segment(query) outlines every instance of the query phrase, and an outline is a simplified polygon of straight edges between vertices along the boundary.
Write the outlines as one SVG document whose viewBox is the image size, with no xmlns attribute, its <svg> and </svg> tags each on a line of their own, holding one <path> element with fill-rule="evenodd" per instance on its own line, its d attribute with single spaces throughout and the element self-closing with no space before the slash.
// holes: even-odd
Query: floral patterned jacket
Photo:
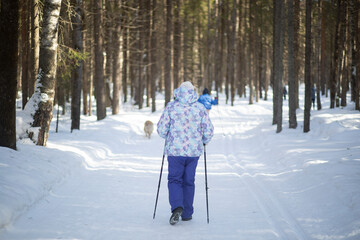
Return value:
<svg viewBox="0 0 360 240">
<path fill-rule="evenodd" d="M 180 156 L 197 157 L 202 154 L 203 144 L 207 144 L 213 136 L 214 127 L 203 104 L 202 104 L 197 101 L 198 95 L 195 91 L 182 87 L 181 87 L 174 90 L 174 94 L 175 100 L 168 103 L 157 125 L 157 132 L 161 137 L 166 139 L 166 147 L 165 154 L 168 156 Z"/>
</svg>

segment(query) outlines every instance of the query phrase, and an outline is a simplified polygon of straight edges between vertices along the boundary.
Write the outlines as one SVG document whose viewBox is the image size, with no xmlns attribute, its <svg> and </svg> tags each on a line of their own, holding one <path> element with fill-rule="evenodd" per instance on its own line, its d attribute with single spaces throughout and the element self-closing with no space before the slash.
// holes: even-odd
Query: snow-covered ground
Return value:
<svg viewBox="0 0 360 240">
<path fill-rule="evenodd" d="M 272 125 L 272 99 L 249 105 L 247 99 L 236 99 L 235 106 L 224 105 L 223 95 L 218 106 L 214 106 L 210 113 L 215 129 L 215 136 L 207 147 L 210 224 L 206 223 L 206 209 L 203 156 L 200 158 L 196 176 L 195 211 L 192 221 L 180 223 L 174 226 L 169 225 L 170 209 L 168 202 L 166 179 L 167 173 L 167 163 L 165 162 L 156 218 L 152 219 L 162 158 L 164 141 L 154 132 L 150 140 L 143 134 L 143 124 L 147 119 L 157 123 L 163 108 L 163 101 L 159 95 L 157 112 L 152 114 L 150 108 L 139 110 L 123 104 L 120 114 L 115 116 L 109 115 L 104 121 L 96 121 L 96 116 L 81 118 L 81 130 L 70 133 L 70 120 L 68 115 L 61 118 L 59 132 L 55 134 L 55 118 L 52 124 L 47 148 L 35 146 L 27 140 L 18 141 L 18 151 L 0 147 L 0 239 L 161 239 L 234 239 L 238 240 L 265 239 L 318 239 L 322 240 L 343 239 L 360 239 L 360 112 L 354 110 L 354 103 L 345 108 L 329 109 L 329 99 L 322 99 L 323 111 L 312 110 L 310 132 L 303 133 L 303 110 L 297 111 L 298 129 L 288 129 L 288 102 L 284 102 L 283 132 L 276 134 L 276 126 Z"/>
</svg>

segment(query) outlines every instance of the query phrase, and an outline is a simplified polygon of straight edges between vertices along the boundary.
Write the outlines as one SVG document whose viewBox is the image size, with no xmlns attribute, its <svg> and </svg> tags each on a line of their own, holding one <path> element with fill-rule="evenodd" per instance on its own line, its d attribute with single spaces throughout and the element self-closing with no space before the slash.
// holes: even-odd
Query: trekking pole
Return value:
<svg viewBox="0 0 360 240">
<path fill-rule="evenodd" d="M 163 154 L 161 167 L 159 179 L 157 193 L 155 204 L 154 212 L 153 215 L 153 219 L 155 219 L 156 210 L 157 206 L 159 193 L 161 181 L 163 168 L 164 160 L 165 156 L 166 140 L 165 143 L 164 150 Z"/>
<path fill-rule="evenodd" d="M 204 145 L 204 156 L 205 172 L 205 183 L 206 197 L 206 201 L 207 217 L 207 222 L 209 225 L 209 214 L 208 199 L 208 192 L 207 177 L 207 172 L 206 157 L 206 148 L 204 143 L 203 147 Z"/>
</svg>

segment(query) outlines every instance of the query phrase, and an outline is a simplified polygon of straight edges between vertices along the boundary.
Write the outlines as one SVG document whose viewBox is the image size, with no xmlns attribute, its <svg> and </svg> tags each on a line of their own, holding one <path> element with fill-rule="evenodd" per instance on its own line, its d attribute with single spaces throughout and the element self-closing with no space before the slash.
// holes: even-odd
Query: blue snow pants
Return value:
<svg viewBox="0 0 360 240">
<path fill-rule="evenodd" d="M 182 218 L 188 218 L 192 216 L 193 212 L 193 204 L 195 189 L 195 174 L 198 161 L 199 157 L 168 156 L 168 180 L 169 200 L 171 207 L 171 211 L 179 207 L 183 208 Z"/>
</svg>

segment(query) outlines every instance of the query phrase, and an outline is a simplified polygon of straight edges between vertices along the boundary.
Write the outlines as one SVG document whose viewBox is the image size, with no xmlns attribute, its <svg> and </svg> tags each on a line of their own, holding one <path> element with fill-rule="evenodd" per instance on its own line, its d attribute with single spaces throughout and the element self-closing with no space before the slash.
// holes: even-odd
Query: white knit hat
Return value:
<svg viewBox="0 0 360 240">
<path fill-rule="evenodd" d="M 194 90 L 194 87 L 191 82 L 187 81 L 183 82 L 180 86 L 181 87 L 183 87 L 189 90 Z"/>
</svg>

